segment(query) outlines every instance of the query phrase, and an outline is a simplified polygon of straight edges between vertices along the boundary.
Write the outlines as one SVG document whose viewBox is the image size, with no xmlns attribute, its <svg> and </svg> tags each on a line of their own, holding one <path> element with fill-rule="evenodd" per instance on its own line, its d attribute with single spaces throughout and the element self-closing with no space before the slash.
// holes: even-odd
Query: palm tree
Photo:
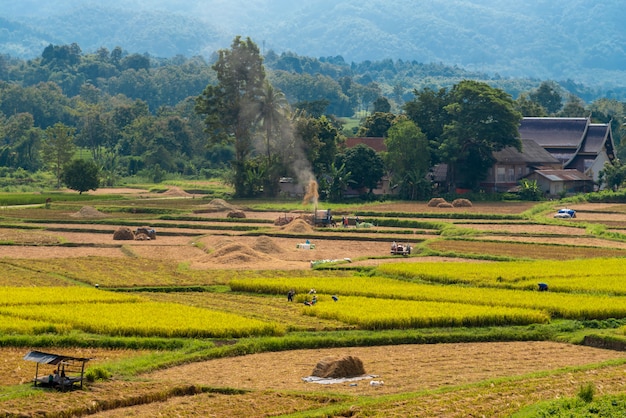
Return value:
<svg viewBox="0 0 626 418">
<path fill-rule="evenodd" d="M 265 80 L 261 94 L 260 101 L 260 106 L 258 114 L 258 120 L 265 132 L 266 148 L 268 163 L 271 159 L 270 143 L 273 132 L 278 128 L 280 124 L 286 117 L 289 107 L 288 101 L 285 96 L 281 91 L 277 90 L 266 80 Z"/>
</svg>

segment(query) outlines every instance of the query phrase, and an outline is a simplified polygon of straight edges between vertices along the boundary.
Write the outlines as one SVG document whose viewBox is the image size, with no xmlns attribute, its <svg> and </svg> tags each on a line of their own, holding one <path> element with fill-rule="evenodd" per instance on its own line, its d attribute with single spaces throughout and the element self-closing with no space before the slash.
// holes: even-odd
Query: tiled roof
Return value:
<svg viewBox="0 0 626 418">
<path fill-rule="evenodd" d="M 608 135 L 609 135 L 609 124 L 589 124 L 588 132 L 580 152 L 585 153 L 590 153 L 597 154 L 602 151 L 604 145 Z"/>
<path fill-rule="evenodd" d="M 521 139 L 532 139 L 544 148 L 578 148 L 585 134 L 589 120 L 586 118 L 534 118 L 526 117 L 522 119 L 519 129 Z"/>
<path fill-rule="evenodd" d="M 509 163 L 507 164 L 523 163 L 536 165 L 549 164 L 558 164 L 561 162 L 553 156 L 547 151 L 533 140 L 529 139 L 522 139 L 522 152 L 520 152 L 514 147 L 508 147 L 493 153 L 494 157 L 498 163 Z"/>
<path fill-rule="evenodd" d="M 346 147 L 351 148 L 359 144 L 363 144 L 369 146 L 377 152 L 382 152 L 387 150 L 383 137 L 352 137 L 350 138 L 346 138 Z"/>
</svg>

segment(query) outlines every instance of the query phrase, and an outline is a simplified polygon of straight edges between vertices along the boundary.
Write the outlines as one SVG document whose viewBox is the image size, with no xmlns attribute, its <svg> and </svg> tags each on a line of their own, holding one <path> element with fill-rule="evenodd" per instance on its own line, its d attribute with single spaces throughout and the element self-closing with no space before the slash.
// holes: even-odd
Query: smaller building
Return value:
<svg viewBox="0 0 626 418">
<path fill-rule="evenodd" d="M 592 178 L 575 169 L 548 169 L 544 170 L 537 170 L 525 177 L 528 179 L 536 181 L 538 186 L 546 195 L 555 197 L 567 194 L 587 193 L 594 191 L 594 182 Z"/>
<path fill-rule="evenodd" d="M 521 179 L 528 175 L 535 170 L 546 169 L 561 169 L 561 162 L 533 140 L 526 140 L 522 139 L 522 152 L 518 151 L 515 147 L 508 147 L 500 151 L 492 153 L 496 161 L 493 166 L 489 169 L 487 178 L 481 183 L 481 187 L 488 192 L 506 192 L 516 187 Z"/>
<path fill-rule="evenodd" d="M 303 197 L 305 194 L 305 186 L 297 182 L 294 178 L 290 177 L 281 177 L 279 180 L 279 191 L 280 195 L 287 197 Z"/>
<path fill-rule="evenodd" d="M 519 130 L 521 140 L 533 140 L 561 162 L 563 169 L 575 169 L 592 178 L 595 182 L 599 182 L 599 174 L 606 162 L 611 163 L 615 160 L 615 148 L 610 123 L 592 123 L 590 118 L 525 117 L 521 122 Z"/>
</svg>

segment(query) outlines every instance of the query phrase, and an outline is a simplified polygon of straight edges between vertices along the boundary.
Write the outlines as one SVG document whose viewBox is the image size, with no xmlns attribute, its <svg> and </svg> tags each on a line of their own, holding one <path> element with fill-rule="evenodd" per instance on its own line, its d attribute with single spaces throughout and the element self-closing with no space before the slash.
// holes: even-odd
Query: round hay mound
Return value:
<svg viewBox="0 0 626 418">
<path fill-rule="evenodd" d="M 80 218 L 103 218 L 109 216 L 105 214 L 90 206 L 84 206 L 77 212 L 70 215 L 71 217 Z"/>
<path fill-rule="evenodd" d="M 130 228 L 126 227 L 120 227 L 114 232 L 113 236 L 113 240 L 134 240 L 135 236 L 133 232 Z"/>
<path fill-rule="evenodd" d="M 136 235 L 134 239 L 138 241 L 142 241 L 151 240 L 151 239 L 147 234 L 143 233 L 140 233 Z"/>
<path fill-rule="evenodd" d="M 193 195 L 184 191 L 184 190 L 178 187 L 171 187 L 166 191 L 161 194 L 165 196 L 176 197 L 192 197 Z"/>
<path fill-rule="evenodd" d="M 361 376 L 365 374 L 365 370 L 362 362 L 358 357 L 350 356 L 346 356 L 342 357 L 326 357 L 319 361 L 313 370 L 312 375 L 313 376 L 324 378 L 344 378 Z"/>
<path fill-rule="evenodd" d="M 452 203 L 453 206 L 456 207 L 471 207 L 473 206 L 470 200 L 463 198 L 458 198 L 460 199 L 455 199 Z"/>
<path fill-rule="evenodd" d="M 279 246 L 275 243 L 273 239 L 267 236 L 259 236 L 252 247 L 255 250 L 265 254 L 273 254 L 282 253 L 284 250 Z"/>
<path fill-rule="evenodd" d="M 232 239 L 228 238 L 226 238 L 219 240 L 214 246 L 215 250 L 217 250 L 226 246 L 236 244 L 236 241 Z"/>
<path fill-rule="evenodd" d="M 313 229 L 309 223 L 302 218 L 298 218 L 281 228 L 286 232 L 301 233 L 308 233 L 313 232 Z"/>
<path fill-rule="evenodd" d="M 443 198 L 433 198 L 429 200 L 428 205 L 430 207 L 440 207 L 438 206 L 442 203 L 447 203 L 445 199 Z"/>
<path fill-rule="evenodd" d="M 454 206 L 451 203 L 447 202 L 442 202 L 437 205 L 438 208 L 451 208 Z"/>
<path fill-rule="evenodd" d="M 272 261 L 274 258 L 253 249 L 248 246 L 233 242 L 222 246 L 210 254 L 209 257 L 215 262 L 223 264 L 240 264 L 264 261 Z"/>
<path fill-rule="evenodd" d="M 227 214 L 227 218 L 246 218 L 246 216 L 244 212 L 243 211 L 235 210 L 236 211 L 232 211 Z"/>
<path fill-rule="evenodd" d="M 235 206 L 231 205 L 224 200 L 219 198 L 212 200 L 207 204 L 193 211 L 195 213 L 205 213 L 227 211 L 234 211 L 238 209 Z"/>
</svg>

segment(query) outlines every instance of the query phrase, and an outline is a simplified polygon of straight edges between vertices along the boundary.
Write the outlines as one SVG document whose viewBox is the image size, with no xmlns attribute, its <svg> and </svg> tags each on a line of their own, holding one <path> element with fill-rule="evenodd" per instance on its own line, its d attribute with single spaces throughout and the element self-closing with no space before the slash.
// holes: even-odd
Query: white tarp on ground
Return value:
<svg viewBox="0 0 626 418">
<path fill-rule="evenodd" d="M 377 375 L 364 375 L 360 376 L 346 378 L 325 378 L 313 376 L 303 377 L 302 380 L 306 382 L 322 384 L 332 384 L 349 382 L 370 379 L 378 377 Z"/>
</svg>

